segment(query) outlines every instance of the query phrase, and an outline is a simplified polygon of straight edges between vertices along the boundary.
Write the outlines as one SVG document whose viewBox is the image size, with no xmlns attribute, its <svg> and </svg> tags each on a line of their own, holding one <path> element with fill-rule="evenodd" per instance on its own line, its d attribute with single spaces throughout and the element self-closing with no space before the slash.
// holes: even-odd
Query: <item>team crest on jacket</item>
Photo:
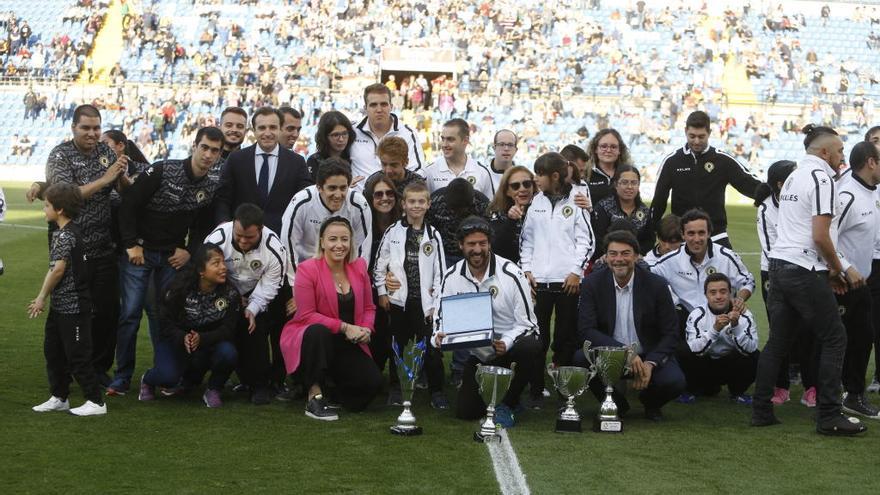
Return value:
<svg viewBox="0 0 880 495">
<path fill-rule="evenodd" d="M 219 311 L 223 311 L 228 307 L 229 303 L 227 299 L 222 297 L 221 298 L 216 299 L 214 304 L 216 309 Z"/>
<path fill-rule="evenodd" d="M 250 262 L 250 266 L 251 270 L 255 271 L 259 270 L 262 266 L 262 262 L 259 260 L 255 259 Z"/>
<path fill-rule="evenodd" d="M 645 216 L 645 213 L 642 211 L 640 210 L 635 212 L 635 218 L 639 221 L 640 221 L 644 220 Z"/>
<path fill-rule="evenodd" d="M 489 287 L 489 292 L 494 300 L 495 296 L 496 297 L 499 291 L 499 289 L 497 286 L 494 285 Z"/>
<path fill-rule="evenodd" d="M 475 185 L 476 181 L 476 177 L 472 176 L 468 176 L 467 179 L 467 180 L 471 185 Z"/>
<path fill-rule="evenodd" d="M 841 305 L 838 309 L 840 316 L 844 316 L 846 312 L 846 307 Z"/>
<path fill-rule="evenodd" d="M 715 166 L 713 162 L 706 162 L 704 166 L 704 168 L 706 171 L 706 172 L 710 173 L 714 170 Z"/>
<path fill-rule="evenodd" d="M 717 271 L 716 267 L 710 266 L 706 269 L 706 273 L 709 275 L 715 274 Z"/>
<path fill-rule="evenodd" d="M 572 207 L 568 205 L 562 209 L 562 213 L 565 218 L 566 218 L 570 217 L 573 213 L 574 211 Z"/>
<path fill-rule="evenodd" d="M 764 289 L 769 291 L 770 289 L 770 280 L 768 280 L 764 282 Z"/>
<path fill-rule="evenodd" d="M 106 156 L 103 156 L 99 157 L 99 162 L 102 166 L 106 168 L 109 167 L 110 163 L 110 161 L 108 157 Z"/>
<path fill-rule="evenodd" d="M 196 198 L 197 202 L 201 203 L 207 199 L 207 192 L 204 190 L 198 190 L 196 194 Z"/>
<path fill-rule="evenodd" d="M 430 256 L 433 252 L 433 246 L 430 242 L 423 244 L 423 251 L 426 256 Z"/>
</svg>

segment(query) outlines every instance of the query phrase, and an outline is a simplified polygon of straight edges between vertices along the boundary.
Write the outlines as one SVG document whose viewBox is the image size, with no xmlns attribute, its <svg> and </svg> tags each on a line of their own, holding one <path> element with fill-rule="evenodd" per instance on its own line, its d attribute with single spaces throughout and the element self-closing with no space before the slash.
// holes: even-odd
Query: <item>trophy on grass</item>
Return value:
<svg viewBox="0 0 880 495">
<path fill-rule="evenodd" d="M 623 426 L 618 414 L 618 409 L 612 397 L 614 386 L 627 373 L 631 371 L 632 360 L 638 354 L 638 343 L 630 346 L 603 346 L 591 347 L 591 341 L 585 341 L 583 350 L 586 358 L 590 364 L 592 373 L 600 378 L 605 387 L 606 397 L 600 406 L 599 415 L 595 418 L 593 429 L 597 432 L 622 432 Z"/>
<path fill-rule="evenodd" d="M 474 433 L 474 440 L 480 442 L 500 441 L 494 419 L 495 406 L 499 403 L 506 393 L 513 378 L 513 364 L 510 369 L 496 366 L 477 365 L 475 376 L 481 396 L 487 405 L 487 411 L 485 420 L 481 422 L 479 431 Z"/>
<path fill-rule="evenodd" d="M 572 366 L 565 366 L 555 367 L 551 362 L 547 366 L 547 371 L 559 393 L 567 399 L 565 408 L 561 410 L 556 422 L 555 432 L 582 432 L 580 415 L 575 408 L 575 398 L 581 395 L 588 386 L 590 381 L 595 375 L 595 370 Z"/>
<path fill-rule="evenodd" d="M 404 436 L 413 436 L 422 434 L 422 428 L 416 425 L 416 419 L 411 410 L 411 402 L 415 386 L 415 382 L 422 367 L 424 354 L 426 350 L 426 339 L 415 341 L 408 346 L 402 353 L 396 340 L 392 337 L 392 347 L 403 400 L 403 410 L 397 419 L 397 424 L 390 428 L 391 433 Z"/>
</svg>

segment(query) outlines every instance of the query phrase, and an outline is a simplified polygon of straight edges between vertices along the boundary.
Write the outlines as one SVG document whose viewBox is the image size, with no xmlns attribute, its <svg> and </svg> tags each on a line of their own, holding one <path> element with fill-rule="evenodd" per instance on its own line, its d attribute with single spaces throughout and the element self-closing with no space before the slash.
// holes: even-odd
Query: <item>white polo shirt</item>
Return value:
<svg viewBox="0 0 880 495">
<path fill-rule="evenodd" d="M 771 259 L 783 260 L 810 270 L 827 270 L 828 266 L 815 245 L 812 233 L 812 220 L 814 216 L 827 215 L 835 217 L 831 224 L 830 233 L 833 242 L 837 247 L 837 214 L 834 175 L 834 170 L 821 158 L 811 155 L 807 155 L 798 162 L 797 168 L 786 180 L 780 193 L 777 226 L 777 238 L 770 255 Z M 851 264 L 842 256 L 841 262 L 845 271 Z"/>
<path fill-rule="evenodd" d="M 493 184 L 491 172 L 487 167 L 468 157 L 464 168 L 461 173 L 455 174 L 449 167 L 445 158 L 441 155 L 437 160 L 430 165 L 419 172 L 424 176 L 428 187 L 431 193 L 446 186 L 454 179 L 459 177 L 464 178 L 475 188 L 473 189 L 482 193 L 491 200 L 494 196 L 495 189 Z"/>
<path fill-rule="evenodd" d="M 851 173 L 843 177 L 838 183 L 838 205 L 840 212 L 840 217 L 837 222 L 838 228 L 838 248 L 862 276 L 866 277 L 870 274 L 873 255 L 873 250 L 864 249 L 869 245 L 873 246 L 880 229 L 880 201 L 877 194 L 877 187 L 868 185 L 855 174 Z"/>
</svg>

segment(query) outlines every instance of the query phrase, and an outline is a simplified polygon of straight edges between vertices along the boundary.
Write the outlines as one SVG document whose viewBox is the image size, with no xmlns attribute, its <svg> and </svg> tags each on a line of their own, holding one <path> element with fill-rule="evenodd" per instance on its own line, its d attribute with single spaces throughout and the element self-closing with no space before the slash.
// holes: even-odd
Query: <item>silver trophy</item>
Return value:
<svg viewBox="0 0 880 495">
<path fill-rule="evenodd" d="M 494 418 L 495 407 L 505 395 L 513 378 L 513 369 L 496 366 L 487 366 L 478 364 L 475 374 L 476 381 L 478 385 L 480 394 L 487 405 L 487 411 L 485 420 L 481 422 L 479 431 L 474 433 L 474 440 L 480 442 L 488 442 L 501 440 L 498 435 Z"/>
<path fill-rule="evenodd" d="M 638 345 L 634 344 L 630 346 L 605 346 L 591 347 L 591 342 L 587 341 L 584 344 L 584 354 L 591 367 L 592 373 L 600 378 L 605 386 L 606 396 L 600 407 L 599 414 L 595 419 L 593 429 L 597 432 L 622 432 L 623 426 L 618 414 L 618 409 L 612 397 L 614 386 L 627 373 L 631 371 L 632 360 L 638 354 Z"/>
<path fill-rule="evenodd" d="M 580 415 L 575 408 L 575 399 L 583 393 L 595 374 L 595 370 L 573 366 L 566 366 L 554 367 L 551 362 L 547 366 L 547 371 L 559 393 L 567 399 L 566 406 L 561 410 L 556 422 L 556 432 L 582 432 Z"/>
<path fill-rule="evenodd" d="M 416 419 L 411 410 L 411 403 L 415 387 L 415 382 L 423 363 L 423 359 L 427 344 L 425 339 L 412 343 L 402 354 L 396 341 L 392 337 L 392 347 L 403 400 L 403 410 L 397 419 L 397 424 L 389 428 L 392 434 L 407 436 L 421 435 L 422 427 L 416 425 Z"/>
</svg>

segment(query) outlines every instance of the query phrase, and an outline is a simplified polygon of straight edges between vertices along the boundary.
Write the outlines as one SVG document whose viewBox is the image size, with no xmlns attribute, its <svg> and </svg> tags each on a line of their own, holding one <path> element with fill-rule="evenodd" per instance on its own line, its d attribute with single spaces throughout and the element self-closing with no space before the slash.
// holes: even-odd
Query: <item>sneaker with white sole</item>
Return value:
<svg viewBox="0 0 880 495">
<path fill-rule="evenodd" d="M 48 400 L 41 404 L 32 407 L 32 410 L 36 412 L 68 411 L 70 408 L 68 399 L 63 400 L 57 397 L 53 396 L 48 399 Z"/>
<path fill-rule="evenodd" d="M 804 393 L 801 399 L 802 404 L 809 408 L 815 408 L 817 401 L 817 391 L 815 387 L 809 387 Z"/>
<path fill-rule="evenodd" d="M 338 420 L 338 414 L 328 406 L 326 401 L 322 395 L 318 394 L 308 401 L 306 406 L 305 415 L 314 419 L 326 421 L 333 421 Z"/>
<path fill-rule="evenodd" d="M 871 385 L 867 385 L 866 392 L 872 393 L 876 393 L 880 392 L 880 381 L 879 383 L 876 377 L 872 380 Z"/>
<path fill-rule="evenodd" d="M 864 394 L 848 394 L 842 403 L 842 407 L 845 412 L 858 415 L 866 418 L 875 419 L 880 419 L 880 409 L 872 405 L 867 399 Z"/>
<path fill-rule="evenodd" d="M 95 403 L 91 401 L 86 401 L 83 405 L 69 410 L 70 414 L 78 416 L 86 416 L 103 415 L 107 413 L 107 408 L 106 403 L 100 405 Z"/>
<path fill-rule="evenodd" d="M 155 392 L 154 387 L 144 382 L 144 376 L 142 376 L 140 383 L 138 399 L 140 401 L 151 401 L 155 399 Z"/>
<path fill-rule="evenodd" d="M 223 403 L 220 394 L 218 390 L 211 389 L 207 389 L 203 395 L 203 400 L 205 404 L 209 408 L 218 408 L 222 407 Z"/>
<path fill-rule="evenodd" d="M 773 396 L 771 399 L 771 403 L 775 405 L 780 405 L 790 400 L 790 391 L 787 389 L 775 387 Z"/>
</svg>

